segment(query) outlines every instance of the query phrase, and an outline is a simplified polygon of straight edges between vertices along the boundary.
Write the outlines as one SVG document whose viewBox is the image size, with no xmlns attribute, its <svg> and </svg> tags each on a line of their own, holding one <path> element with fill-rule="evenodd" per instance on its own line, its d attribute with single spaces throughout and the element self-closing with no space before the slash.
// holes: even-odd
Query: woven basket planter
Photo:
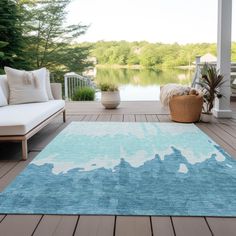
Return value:
<svg viewBox="0 0 236 236">
<path fill-rule="evenodd" d="M 181 96 L 175 96 L 170 100 L 169 105 L 171 117 L 172 120 L 177 122 L 190 123 L 199 121 L 201 115 L 203 103 L 203 98 L 202 96 L 190 95 L 185 95 Z"/>
</svg>

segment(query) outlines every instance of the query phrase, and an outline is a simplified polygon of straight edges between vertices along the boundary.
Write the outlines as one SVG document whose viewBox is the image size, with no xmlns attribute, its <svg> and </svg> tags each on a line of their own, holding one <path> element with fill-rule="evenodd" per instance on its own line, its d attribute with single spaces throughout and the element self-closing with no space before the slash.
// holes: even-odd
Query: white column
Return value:
<svg viewBox="0 0 236 236">
<path fill-rule="evenodd" d="M 230 99 L 231 93 L 230 84 L 231 62 L 231 39 L 232 17 L 232 0 L 218 0 L 218 26 L 217 49 L 217 67 L 222 75 L 224 75 L 225 82 L 220 89 L 220 92 L 225 96 L 220 99 L 216 99 L 215 104 L 213 111 L 214 116 L 221 118 L 231 118 L 232 114 L 230 107 Z"/>
</svg>

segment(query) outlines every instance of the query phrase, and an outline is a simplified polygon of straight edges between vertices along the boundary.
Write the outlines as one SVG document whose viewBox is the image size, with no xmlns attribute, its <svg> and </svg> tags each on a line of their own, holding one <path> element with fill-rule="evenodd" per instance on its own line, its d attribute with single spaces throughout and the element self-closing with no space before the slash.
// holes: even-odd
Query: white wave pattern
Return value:
<svg viewBox="0 0 236 236">
<path fill-rule="evenodd" d="M 72 169 L 78 168 L 82 171 L 88 171 L 100 168 L 112 169 L 120 163 L 121 158 L 125 159 L 131 166 L 136 167 L 143 165 L 147 160 L 152 160 L 157 153 L 162 161 L 169 155 L 173 153 L 172 147 L 178 149 L 190 164 L 194 164 L 202 162 L 210 158 L 214 154 L 217 161 L 221 162 L 225 161 L 225 157 L 219 150 L 214 147 L 215 143 L 194 125 L 190 124 L 154 123 L 134 123 L 80 122 L 73 122 L 56 137 L 35 159 L 32 163 L 36 165 L 53 164 L 53 174 L 65 173 Z M 189 172 L 185 164 L 181 164 L 178 172 L 185 173 Z"/>
</svg>

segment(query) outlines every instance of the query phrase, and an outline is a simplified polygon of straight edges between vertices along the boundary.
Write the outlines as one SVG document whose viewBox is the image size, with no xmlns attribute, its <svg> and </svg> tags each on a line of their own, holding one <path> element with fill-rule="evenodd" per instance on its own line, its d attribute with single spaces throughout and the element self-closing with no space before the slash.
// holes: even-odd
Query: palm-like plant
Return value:
<svg viewBox="0 0 236 236">
<path fill-rule="evenodd" d="M 220 92 L 220 86 L 225 82 L 224 80 L 224 76 L 219 73 L 219 69 L 218 71 L 215 66 L 205 63 L 202 69 L 201 70 L 201 76 L 200 81 L 198 84 L 202 87 L 203 95 L 205 106 L 203 107 L 203 111 L 207 113 L 211 113 L 212 110 L 214 105 L 214 101 L 216 97 L 219 98 L 221 98 L 223 96 Z"/>
</svg>

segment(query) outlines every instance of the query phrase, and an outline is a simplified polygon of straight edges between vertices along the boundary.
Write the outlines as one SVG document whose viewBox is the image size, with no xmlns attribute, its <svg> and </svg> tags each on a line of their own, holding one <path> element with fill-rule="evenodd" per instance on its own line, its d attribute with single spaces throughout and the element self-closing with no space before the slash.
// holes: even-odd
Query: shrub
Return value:
<svg viewBox="0 0 236 236">
<path fill-rule="evenodd" d="M 94 101 L 95 99 L 95 89 L 88 87 L 83 87 L 78 89 L 77 89 L 74 94 L 73 97 L 73 101 Z"/>
<path fill-rule="evenodd" d="M 118 91 L 118 89 L 117 85 L 108 83 L 103 83 L 99 84 L 99 87 L 101 91 L 105 91 L 110 92 Z"/>
</svg>

